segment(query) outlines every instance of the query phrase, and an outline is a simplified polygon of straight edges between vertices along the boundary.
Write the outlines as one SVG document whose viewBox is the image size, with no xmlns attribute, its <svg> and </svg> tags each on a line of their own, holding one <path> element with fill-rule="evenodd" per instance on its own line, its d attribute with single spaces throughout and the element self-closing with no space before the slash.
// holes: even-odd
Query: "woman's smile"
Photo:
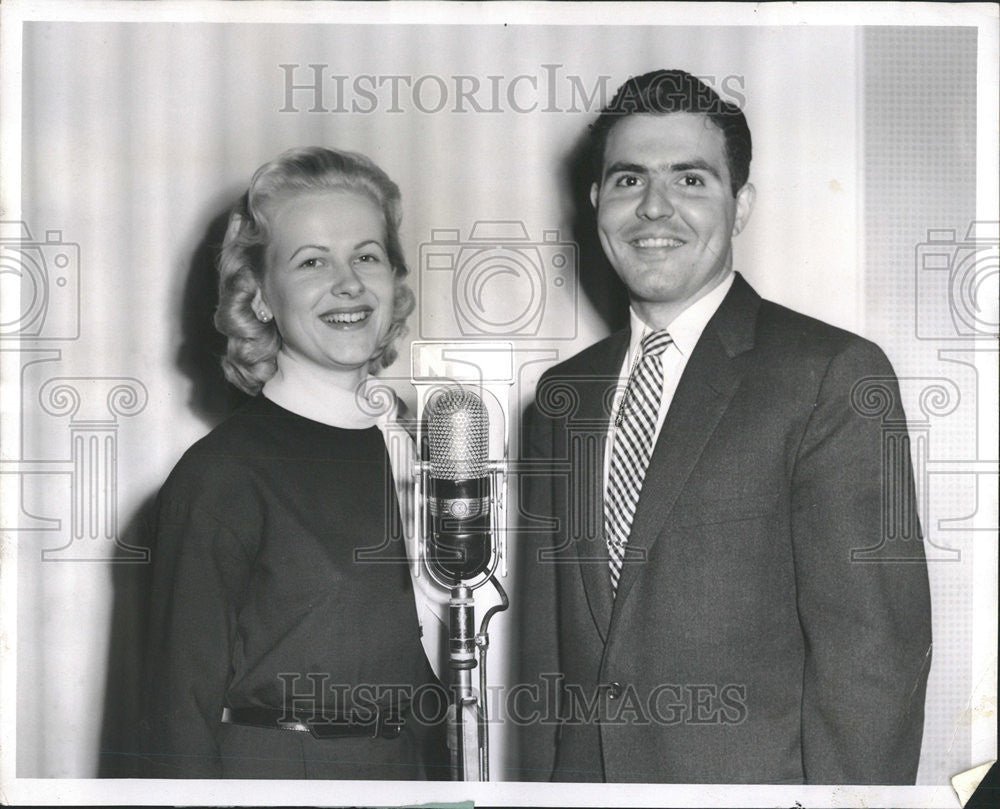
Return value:
<svg viewBox="0 0 1000 809">
<path fill-rule="evenodd" d="M 359 327 L 368 321 L 373 311 L 371 307 L 365 306 L 327 312 L 320 316 L 320 319 L 329 326 L 344 329 L 346 330 Z"/>
</svg>

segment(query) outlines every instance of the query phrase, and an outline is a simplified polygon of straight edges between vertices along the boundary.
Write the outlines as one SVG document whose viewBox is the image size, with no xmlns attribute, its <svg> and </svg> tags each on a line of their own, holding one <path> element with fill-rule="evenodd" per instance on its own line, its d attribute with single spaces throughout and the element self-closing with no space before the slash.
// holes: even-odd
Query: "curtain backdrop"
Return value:
<svg viewBox="0 0 1000 809">
<path fill-rule="evenodd" d="M 967 395 L 957 411 L 927 415 L 921 408 L 928 379 L 946 377 L 965 392 L 977 389 L 969 363 L 942 367 L 934 332 L 950 328 L 939 276 L 916 271 L 930 227 L 956 230 L 943 261 L 954 263 L 975 213 L 975 29 L 920 29 L 916 33 L 848 27 L 488 26 L 34 22 L 24 26 L 22 161 L 22 246 L 44 268 L 36 298 L 22 297 L 25 327 L 18 337 L 22 419 L 4 413 L 6 459 L 17 452 L 16 486 L 18 538 L 17 776 L 86 778 L 121 773 L 137 696 L 135 676 L 147 566 L 140 540 L 143 514 L 172 465 L 239 400 L 223 383 L 216 358 L 222 348 L 211 327 L 215 259 L 227 211 L 260 164 L 293 146 L 317 144 L 365 152 L 401 186 L 404 204 L 402 238 L 418 300 L 407 341 L 509 338 L 515 345 L 516 382 L 510 392 L 512 453 L 516 454 L 517 416 L 543 369 L 602 337 L 622 322 L 624 299 L 594 241 L 580 151 L 587 126 L 625 77 L 660 67 L 680 67 L 702 77 L 744 108 L 755 140 L 751 177 L 759 194 L 750 224 L 735 242 L 735 265 L 764 296 L 870 337 L 883 344 L 902 378 L 907 413 L 928 426 L 930 460 L 973 458 L 976 397 Z M 969 660 L 973 533 L 939 521 L 975 512 L 977 476 L 935 480 L 933 463 L 920 484 L 932 563 L 935 647 L 920 782 L 936 784 L 969 765 L 969 736 L 962 718 L 974 682 Z M 516 644 L 509 614 L 494 620 L 490 682 L 506 685 Z M 477 273 L 462 251 L 484 240 L 493 244 L 505 272 L 455 290 L 454 272 Z M 412 403 L 407 342 L 387 376 Z M 493 738 L 493 778 L 509 779 L 507 738 L 499 727 Z"/>
</svg>

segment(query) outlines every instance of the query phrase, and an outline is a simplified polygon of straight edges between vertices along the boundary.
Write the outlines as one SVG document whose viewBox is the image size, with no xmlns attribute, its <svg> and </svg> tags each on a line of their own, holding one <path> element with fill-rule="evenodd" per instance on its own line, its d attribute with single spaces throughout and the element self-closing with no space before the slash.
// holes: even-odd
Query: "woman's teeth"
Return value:
<svg viewBox="0 0 1000 809">
<path fill-rule="evenodd" d="M 346 324 L 359 322 L 369 317 L 371 311 L 366 311 L 334 313 L 325 315 L 321 318 L 328 323 Z"/>
</svg>

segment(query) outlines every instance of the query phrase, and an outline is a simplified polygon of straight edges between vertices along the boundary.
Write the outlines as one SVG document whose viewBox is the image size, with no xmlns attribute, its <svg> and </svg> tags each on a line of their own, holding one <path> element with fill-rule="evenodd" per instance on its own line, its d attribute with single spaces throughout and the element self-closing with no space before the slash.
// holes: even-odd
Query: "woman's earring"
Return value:
<svg viewBox="0 0 1000 809">
<path fill-rule="evenodd" d="M 264 323 L 268 323 L 271 319 L 271 315 L 267 311 L 262 309 L 258 313 L 258 318 L 260 322 Z"/>
</svg>

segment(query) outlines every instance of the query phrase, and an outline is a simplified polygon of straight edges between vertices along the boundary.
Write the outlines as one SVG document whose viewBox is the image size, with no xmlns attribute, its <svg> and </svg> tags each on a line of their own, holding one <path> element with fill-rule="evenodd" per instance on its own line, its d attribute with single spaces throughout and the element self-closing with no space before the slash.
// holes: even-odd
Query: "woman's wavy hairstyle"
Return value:
<svg viewBox="0 0 1000 809">
<path fill-rule="evenodd" d="M 408 273 L 400 243 L 401 198 L 398 187 L 380 168 L 364 155 L 318 147 L 290 149 L 259 168 L 252 177 L 248 190 L 236 204 L 230 215 L 219 262 L 219 301 L 214 320 L 216 328 L 228 338 L 227 353 L 222 359 L 223 370 L 228 381 L 250 395 L 258 394 L 264 383 L 276 372 L 281 336 L 273 320 L 263 324 L 253 313 L 252 301 L 264 278 L 271 221 L 276 204 L 301 194 L 344 189 L 367 194 L 381 207 L 386 225 L 388 257 L 395 277 L 394 307 L 390 327 L 369 361 L 368 370 L 373 373 L 391 364 L 397 356 L 395 341 L 406 332 L 405 320 L 415 307 L 414 294 L 404 280 Z"/>
</svg>

